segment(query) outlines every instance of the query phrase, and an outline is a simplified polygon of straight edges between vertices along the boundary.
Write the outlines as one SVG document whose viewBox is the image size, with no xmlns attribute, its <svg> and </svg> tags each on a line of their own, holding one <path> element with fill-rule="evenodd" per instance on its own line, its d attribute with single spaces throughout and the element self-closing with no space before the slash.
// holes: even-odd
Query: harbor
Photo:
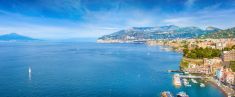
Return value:
<svg viewBox="0 0 235 97">
<path fill-rule="evenodd" d="M 179 87 L 188 87 L 188 88 L 192 87 L 192 84 L 200 86 L 202 88 L 206 87 L 205 83 L 202 82 L 209 78 L 210 77 L 206 77 L 191 75 L 192 74 L 187 75 L 176 73 L 174 74 L 173 75 L 173 82 L 174 86 Z M 177 96 L 178 97 L 189 97 L 186 92 L 182 91 L 178 93 Z M 162 91 L 162 96 L 160 97 L 171 97 L 173 96 L 169 96 L 169 95 L 173 95 L 168 91 L 166 92 L 165 90 L 163 93 Z M 200 80 L 202 81 L 197 81 Z M 167 95 L 168 93 L 168 96 L 165 95 Z"/>
<path fill-rule="evenodd" d="M 176 73 L 176 74 L 173 75 L 173 84 L 178 87 L 184 86 L 185 87 L 191 87 L 192 85 L 193 84 L 198 85 L 202 88 L 206 87 L 205 83 L 201 82 L 199 82 L 195 79 L 200 79 L 200 80 L 208 82 L 214 85 L 222 91 L 223 91 L 224 95 L 226 95 L 228 97 L 233 97 L 235 96 L 235 92 L 232 88 L 231 90 L 231 87 L 225 85 L 218 80 L 212 77 L 204 77 L 200 76 L 186 75 Z M 167 96 L 165 97 L 169 97 L 171 96 Z"/>
<path fill-rule="evenodd" d="M 182 82 L 184 86 L 187 87 L 191 87 L 191 86 L 190 82 L 194 84 L 199 84 L 201 88 L 202 87 L 205 87 L 205 84 L 204 83 L 200 83 L 195 79 L 203 79 L 208 77 L 193 76 L 191 75 L 185 76 L 187 75 L 174 74 L 173 77 L 173 82 L 175 86 L 182 86 Z"/>
</svg>

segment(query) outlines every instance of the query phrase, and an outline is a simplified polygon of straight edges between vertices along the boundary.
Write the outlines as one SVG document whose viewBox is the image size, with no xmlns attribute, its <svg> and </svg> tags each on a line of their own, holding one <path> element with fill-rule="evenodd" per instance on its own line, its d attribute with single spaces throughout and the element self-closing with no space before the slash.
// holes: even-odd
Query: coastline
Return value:
<svg viewBox="0 0 235 97">
<path fill-rule="evenodd" d="M 203 80 L 207 80 L 209 84 L 210 83 L 211 84 L 217 88 L 223 93 L 224 97 L 234 97 L 235 95 L 235 91 L 231 88 L 222 84 L 221 82 L 220 85 L 218 84 L 217 80 L 212 77 L 208 78 Z M 175 46 L 174 44 L 156 43 L 154 42 L 156 41 L 153 41 L 149 40 L 151 41 L 146 41 L 144 44 L 148 46 L 159 46 L 164 47 L 161 49 L 168 51 L 174 51 L 179 53 L 183 53 L 183 49 L 181 47 L 177 47 L 178 45 Z M 122 42 L 104 42 L 107 43 L 124 43 Z M 132 42 L 123 42 L 126 43 L 134 43 Z M 101 42 L 96 42 L 99 43 L 103 43 Z"/>
<path fill-rule="evenodd" d="M 220 89 L 223 93 L 224 95 L 228 97 L 232 97 L 235 96 L 235 94 L 234 90 L 231 90 L 231 89 L 224 86 L 223 87 L 223 83 L 222 85 L 218 85 L 218 84 L 214 78 L 211 78 L 207 81 L 209 82 L 213 85 L 217 87 L 219 88 L 217 89 Z M 227 88 L 227 89 L 226 90 L 226 88 Z"/>
<path fill-rule="evenodd" d="M 208 82 L 217 88 L 221 91 L 223 92 L 221 93 L 223 93 L 225 97 L 228 97 L 228 94 L 224 91 L 222 87 L 221 87 L 215 82 L 210 79 L 206 81 L 208 81 Z"/>
<path fill-rule="evenodd" d="M 218 88 L 224 95 L 226 97 L 235 97 L 235 90 L 228 85 L 226 85 L 216 79 L 215 79 L 211 76 L 207 81 L 211 84 Z M 173 48 L 171 49 L 175 51 L 182 52 L 183 50 L 183 48 L 179 46 L 183 43 L 180 43 L 176 44 L 178 43 L 172 43 L 172 44 L 168 42 L 165 43 L 160 41 L 161 42 L 151 41 L 148 43 L 146 44 L 149 45 L 154 45 L 152 46 L 156 45 L 163 46 L 167 46 Z M 176 48 L 178 49 L 173 49 Z M 181 67 L 181 64 L 180 65 Z"/>
</svg>

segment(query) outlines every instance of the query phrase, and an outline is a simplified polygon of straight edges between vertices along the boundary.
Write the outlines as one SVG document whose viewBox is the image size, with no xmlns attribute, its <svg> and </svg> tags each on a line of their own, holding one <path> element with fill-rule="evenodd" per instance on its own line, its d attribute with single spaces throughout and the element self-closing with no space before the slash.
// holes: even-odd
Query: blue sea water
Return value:
<svg viewBox="0 0 235 97">
<path fill-rule="evenodd" d="M 0 42 L 0 97 L 159 97 L 161 92 L 166 90 L 171 92 L 175 95 L 181 91 L 185 91 L 191 97 L 224 97 L 223 93 L 217 88 L 210 84 L 206 84 L 206 88 L 202 88 L 197 84 L 195 84 L 191 87 L 185 87 L 177 88 L 172 85 L 172 73 L 168 73 L 167 70 L 170 69 L 176 70 L 179 66 L 180 59 L 182 58 L 182 54 L 176 52 L 163 50 L 158 46 L 154 47 L 150 47 L 143 44 L 107 44 L 62 42 Z M 32 70 L 31 81 L 29 78 L 28 70 L 30 66 Z"/>
</svg>

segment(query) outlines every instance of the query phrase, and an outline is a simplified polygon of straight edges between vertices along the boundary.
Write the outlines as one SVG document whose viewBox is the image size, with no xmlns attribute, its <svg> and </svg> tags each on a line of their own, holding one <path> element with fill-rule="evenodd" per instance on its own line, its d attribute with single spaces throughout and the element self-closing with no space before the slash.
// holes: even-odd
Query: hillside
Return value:
<svg viewBox="0 0 235 97">
<path fill-rule="evenodd" d="M 191 38 L 198 37 L 202 35 L 214 32 L 221 30 L 220 29 L 212 27 L 209 28 L 204 30 L 197 27 L 181 27 L 173 25 L 168 25 L 170 26 L 152 27 L 134 27 L 129 29 L 123 30 L 121 30 L 117 32 L 113 33 L 109 35 L 105 35 L 99 38 L 101 40 L 133 40 L 150 39 L 166 39 L 185 38 Z"/>
<path fill-rule="evenodd" d="M 213 33 L 209 33 L 205 35 L 203 35 L 199 38 L 216 38 L 214 39 L 223 38 L 235 38 L 235 27 L 232 28 L 224 30 L 221 30 L 217 32 Z"/>
</svg>

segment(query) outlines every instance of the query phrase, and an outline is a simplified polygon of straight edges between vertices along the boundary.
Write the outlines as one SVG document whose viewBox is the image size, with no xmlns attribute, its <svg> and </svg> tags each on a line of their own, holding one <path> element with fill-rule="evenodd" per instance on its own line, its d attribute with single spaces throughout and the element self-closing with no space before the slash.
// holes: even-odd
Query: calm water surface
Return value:
<svg viewBox="0 0 235 97">
<path fill-rule="evenodd" d="M 223 97 L 222 91 L 207 83 L 205 88 L 200 88 L 200 85 L 195 84 L 191 87 L 187 87 L 175 88 L 172 84 L 172 73 L 167 72 L 168 69 L 178 69 L 178 65 L 182 55 L 179 53 L 161 50 L 160 47 L 149 47 L 142 44 L 107 44 L 85 43 L 55 43 L 38 42 L 32 43 L 0 42 L 0 96 L 3 97 L 159 97 L 161 91 L 168 90 L 175 94 L 181 91 L 186 91 L 190 97 Z M 32 77 L 30 81 L 28 71 L 29 65 L 32 69 Z"/>
</svg>

